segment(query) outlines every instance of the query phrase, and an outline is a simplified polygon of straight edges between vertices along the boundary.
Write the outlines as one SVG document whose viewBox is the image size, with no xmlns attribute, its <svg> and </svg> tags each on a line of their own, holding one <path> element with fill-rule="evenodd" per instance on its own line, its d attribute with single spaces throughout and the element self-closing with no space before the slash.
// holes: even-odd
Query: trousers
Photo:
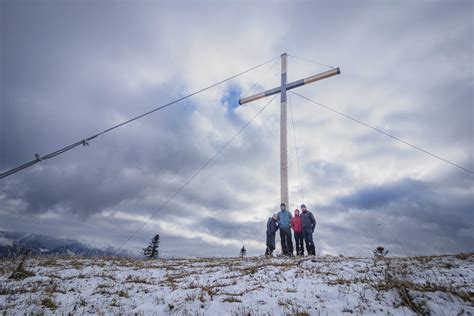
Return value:
<svg viewBox="0 0 474 316">
<path fill-rule="evenodd" d="M 293 253 L 293 247 L 291 235 L 291 229 L 289 228 L 281 228 L 280 226 L 280 232 L 281 246 L 283 254 L 284 255 L 292 255 Z"/>
<path fill-rule="evenodd" d="M 296 255 L 302 255 L 304 254 L 303 237 L 303 232 L 294 232 L 295 245 L 296 249 Z"/>
<path fill-rule="evenodd" d="M 307 229 L 303 229 L 303 237 L 305 242 L 306 248 L 308 255 L 315 255 L 315 248 L 313 240 L 313 230 L 310 228 L 305 228 Z"/>
</svg>

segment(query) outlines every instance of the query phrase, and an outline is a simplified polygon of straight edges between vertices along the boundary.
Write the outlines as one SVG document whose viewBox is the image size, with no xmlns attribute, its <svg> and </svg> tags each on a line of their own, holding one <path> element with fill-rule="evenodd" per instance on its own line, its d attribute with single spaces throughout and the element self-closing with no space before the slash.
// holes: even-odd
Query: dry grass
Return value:
<svg viewBox="0 0 474 316">
<path fill-rule="evenodd" d="M 276 301 L 286 315 L 309 315 L 301 301 L 295 298 L 301 285 L 294 280 L 311 280 L 323 286 L 330 286 L 344 296 L 352 289 L 362 287 L 359 299 L 359 305 L 348 305 L 344 313 L 363 314 L 372 309 L 367 307 L 371 300 L 364 296 L 366 291 L 375 291 L 380 294 L 378 302 L 383 302 L 388 291 L 399 297 L 392 307 L 406 306 L 416 313 L 423 313 L 428 308 L 424 301 L 423 294 L 440 292 L 445 293 L 453 299 L 459 298 L 468 305 L 472 305 L 474 300 L 472 289 L 460 282 L 466 277 L 454 270 L 460 266 L 464 269 L 473 263 L 458 260 L 474 260 L 473 254 L 462 254 L 446 258 L 437 256 L 409 258 L 396 258 L 390 257 L 376 261 L 365 259 L 358 259 L 348 267 L 345 263 L 347 258 L 332 257 L 278 258 L 269 259 L 255 258 L 234 259 L 204 258 L 193 260 L 170 260 L 150 261 L 123 259 L 116 259 L 109 261 L 102 259 L 71 258 L 61 259 L 54 257 L 28 260 L 28 267 L 35 266 L 34 272 L 40 277 L 41 281 L 32 280 L 19 282 L 12 280 L 0 285 L 0 295 L 11 297 L 17 294 L 40 292 L 35 297 L 46 298 L 35 301 L 37 305 L 63 312 L 64 306 L 58 307 L 53 295 L 57 293 L 65 294 L 69 290 L 75 297 L 74 312 L 83 311 L 101 312 L 96 305 L 87 303 L 87 296 L 82 296 L 83 288 L 65 285 L 74 279 L 83 284 L 97 284 L 93 293 L 106 296 L 107 303 L 116 311 L 125 310 L 130 307 L 130 297 L 159 290 L 169 294 L 178 289 L 183 290 L 183 295 L 168 302 L 166 295 L 157 299 L 157 304 L 170 305 L 169 311 L 187 313 L 189 306 L 204 308 L 214 302 L 240 303 L 242 313 L 247 313 L 244 307 L 252 298 L 251 292 L 263 289 Z M 442 269 L 442 275 L 453 278 L 434 281 L 428 278 L 434 274 L 435 269 Z M 323 295 L 316 296 L 316 307 L 320 306 L 324 309 Z M 15 268 L 14 261 L 2 263 L 1 268 L 6 271 L 6 267 Z M 159 273 L 149 273 L 142 269 L 159 269 Z M 71 267 L 78 271 L 71 273 L 61 272 Z M 130 283 L 130 284 L 114 289 L 115 284 Z M 260 310 L 253 310 L 249 312 L 258 314 Z M 439 293 L 427 297 L 439 297 Z M 284 285 L 275 287 L 275 282 Z M 303 290 L 301 296 L 308 295 Z M 89 274 L 90 267 L 94 267 Z"/>
<path fill-rule="evenodd" d="M 186 293 L 185 297 L 184 295 L 184 300 L 188 302 L 190 302 L 195 301 L 198 297 L 198 293 L 190 292 L 192 293 Z"/>
<path fill-rule="evenodd" d="M 240 269 L 241 274 L 244 275 L 250 275 L 255 274 L 261 269 L 267 266 L 265 265 L 258 265 L 254 266 L 247 267 Z"/>
<path fill-rule="evenodd" d="M 83 262 L 79 259 L 73 259 L 75 260 L 70 260 L 69 264 L 68 265 L 77 270 L 81 269 L 83 266 Z"/>
<path fill-rule="evenodd" d="M 329 280 L 328 279 L 327 284 L 332 285 L 349 285 L 353 283 L 353 281 L 348 279 L 340 278 L 339 277 L 333 280 Z"/>
<path fill-rule="evenodd" d="M 0 295 L 9 295 L 13 293 L 13 290 L 2 285 L 0 285 Z"/>
<path fill-rule="evenodd" d="M 310 314 L 309 312 L 303 311 L 298 311 L 292 315 L 297 316 L 309 316 Z"/>
<path fill-rule="evenodd" d="M 227 296 L 222 299 L 222 302 L 235 303 L 240 303 L 242 302 L 241 299 L 238 298 L 234 296 Z"/>
<path fill-rule="evenodd" d="M 294 305 L 292 304 L 294 304 L 292 299 L 290 298 L 279 298 L 278 301 L 278 305 L 289 308 L 290 307 Z"/>
<path fill-rule="evenodd" d="M 152 282 L 143 277 L 128 275 L 125 281 L 131 283 L 136 283 L 149 284 L 153 284 Z"/>
<path fill-rule="evenodd" d="M 40 305 L 44 306 L 50 309 L 54 310 L 58 308 L 58 306 L 53 300 L 51 297 L 46 297 L 41 300 Z"/>
<path fill-rule="evenodd" d="M 50 279 L 50 281 L 48 285 L 44 288 L 44 292 L 48 294 L 52 294 L 57 293 L 66 294 L 67 292 L 58 285 L 54 279 Z"/>
<path fill-rule="evenodd" d="M 96 274 L 93 276 L 97 278 L 108 279 L 114 281 L 116 281 L 116 277 L 112 274 L 106 274 L 105 272 L 101 272 L 103 273 Z"/>
<path fill-rule="evenodd" d="M 101 289 L 113 287 L 111 285 L 105 284 L 100 284 L 98 285 L 97 285 L 96 289 Z"/>
<path fill-rule="evenodd" d="M 19 270 L 12 273 L 9 279 L 20 280 L 30 277 L 35 276 L 35 273 L 28 271 L 24 269 L 19 269 Z"/>
<path fill-rule="evenodd" d="M 129 298 L 129 295 L 127 291 L 121 290 L 115 293 L 120 297 L 127 298 Z"/>
<path fill-rule="evenodd" d="M 220 286 L 219 285 L 215 285 L 213 286 L 205 286 L 201 287 L 201 291 L 202 291 L 206 293 L 211 297 L 212 297 L 218 294 Z"/>
<path fill-rule="evenodd" d="M 109 306 L 114 307 L 118 307 L 120 306 L 115 298 L 114 298 L 109 305 Z"/>
<path fill-rule="evenodd" d="M 38 265 L 41 266 L 47 267 L 50 266 L 61 266 L 61 265 L 58 261 L 56 257 L 48 257 L 41 260 L 39 260 Z"/>
<path fill-rule="evenodd" d="M 474 253 L 460 253 L 462 254 L 455 255 L 456 260 L 457 259 L 464 260 L 473 260 L 474 258 Z"/>
</svg>

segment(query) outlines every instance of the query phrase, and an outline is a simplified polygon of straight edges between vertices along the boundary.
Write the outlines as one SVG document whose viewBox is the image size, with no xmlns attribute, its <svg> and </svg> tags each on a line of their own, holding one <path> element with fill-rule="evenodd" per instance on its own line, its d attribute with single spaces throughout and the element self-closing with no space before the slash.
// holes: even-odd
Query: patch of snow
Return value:
<svg viewBox="0 0 474 316">
<path fill-rule="evenodd" d="M 10 314 L 22 313 L 69 314 L 113 314 L 126 313 L 188 315 L 224 315 L 233 314 L 282 315 L 304 313 L 311 315 L 369 314 L 374 315 L 415 315 L 419 312 L 444 315 L 474 314 L 474 307 L 470 297 L 474 280 L 474 254 L 469 255 L 381 259 L 336 257 L 272 258 L 257 257 L 243 258 L 208 258 L 141 260 L 134 259 L 74 258 L 47 257 L 28 260 L 25 268 L 35 275 L 23 280 L 11 280 L 6 272 L 13 261 L 5 260 L 0 263 L 0 281 L 4 295 L 0 295 L 0 310 Z M 41 303 L 47 296 L 58 306 L 51 309 Z"/>
<path fill-rule="evenodd" d="M 13 246 L 13 240 L 8 238 L 2 237 L 0 237 L 0 246 Z"/>
</svg>

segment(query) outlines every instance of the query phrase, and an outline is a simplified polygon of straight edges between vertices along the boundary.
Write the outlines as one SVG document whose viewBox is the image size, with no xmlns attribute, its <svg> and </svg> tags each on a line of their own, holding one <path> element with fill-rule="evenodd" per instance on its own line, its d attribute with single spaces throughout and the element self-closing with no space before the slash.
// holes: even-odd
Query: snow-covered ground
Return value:
<svg viewBox="0 0 474 316">
<path fill-rule="evenodd" d="M 197 315 L 313 315 L 355 314 L 410 315 L 418 313 L 436 315 L 474 315 L 474 254 L 428 257 L 372 259 L 324 256 L 286 259 L 282 258 L 266 259 L 262 257 L 241 258 L 204 258 L 146 261 L 127 259 L 99 259 L 46 257 L 28 260 L 24 268 L 35 275 L 15 280 L 9 278 L 19 261 L 3 260 L 0 267 L 0 311 L 9 313 L 84 314 L 110 314 L 127 313 Z"/>
</svg>

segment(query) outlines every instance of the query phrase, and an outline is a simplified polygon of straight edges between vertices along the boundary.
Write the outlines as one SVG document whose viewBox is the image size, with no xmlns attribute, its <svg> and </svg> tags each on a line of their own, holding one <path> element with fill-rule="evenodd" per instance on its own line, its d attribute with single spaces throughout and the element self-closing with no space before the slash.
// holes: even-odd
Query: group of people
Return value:
<svg viewBox="0 0 474 316">
<path fill-rule="evenodd" d="M 285 203 L 281 203 L 279 212 L 274 214 L 269 218 L 267 223 L 266 240 L 267 249 L 265 255 L 271 257 L 275 248 L 275 236 L 277 231 L 280 230 L 280 234 L 282 253 L 285 256 L 294 256 L 293 252 L 292 231 L 293 229 L 296 248 L 296 256 L 303 256 L 304 252 L 303 241 L 304 241 L 306 248 L 307 255 L 315 255 L 315 248 L 313 240 L 313 235 L 316 225 L 316 221 L 313 214 L 307 210 L 305 204 L 301 204 L 301 212 L 297 209 L 294 210 L 294 217 L 286 208 Z"/>
</svg>

